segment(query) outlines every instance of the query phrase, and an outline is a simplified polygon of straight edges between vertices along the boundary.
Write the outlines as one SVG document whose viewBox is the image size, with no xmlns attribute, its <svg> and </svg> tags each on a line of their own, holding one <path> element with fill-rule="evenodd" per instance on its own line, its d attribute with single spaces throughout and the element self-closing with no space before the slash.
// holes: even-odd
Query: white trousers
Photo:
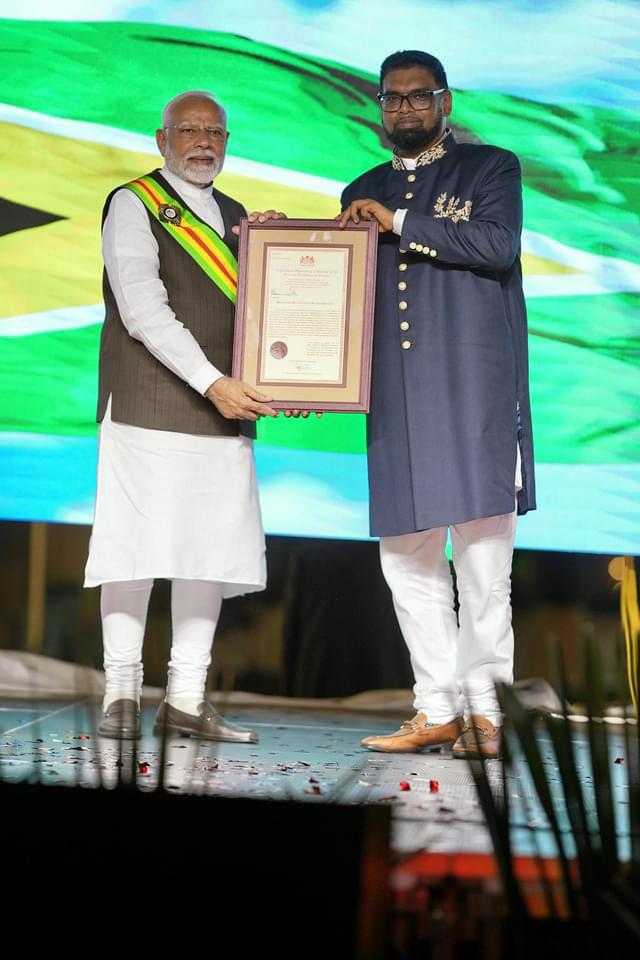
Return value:
<svg viewBox="0 0 640 960">
<path fill-rule="evenodd" d="M 515 513 L 475 520 L 463 524 L 381 539 L 380 548 L 382 571 L 392 593 L 395 610 L 409 652 L 415 679 L 415 711 L 426 713 L 430 722 L 445 723 L 462 714 L 482 714 L 495 723 L 502 722 L 494 687 L 495 681 L 513 682 L 513 634 L 511 622 L 511 571 L 516 517 Z M 445 551 L 448 529 L 450 529 L 459 603 L 459 620 L 455 617 L 452 577 Z"/>
<path fill-rule="evenodd" d="M 171 597 L 172 637 L 167 692 L 167 698 L 175 705 L 197 704 L 203 700 L 213 640 L 223 599 L 223 584 L 209 581 L 185 580 L 172 580 Z M 105 679 L 105 708 L 116 699 L 124 698 L 139 700 L 143 679 L 142 651 L 148 606 L 153 584 L 153 579 L 104 583 L 101 588 L 101 611 L 103 635 Z"/>
</svg>

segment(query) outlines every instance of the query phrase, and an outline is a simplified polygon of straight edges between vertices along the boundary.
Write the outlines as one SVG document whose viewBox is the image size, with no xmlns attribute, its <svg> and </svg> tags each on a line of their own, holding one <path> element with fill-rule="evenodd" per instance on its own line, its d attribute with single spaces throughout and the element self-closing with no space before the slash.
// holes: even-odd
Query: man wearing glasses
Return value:
<svg viewBox="0 0 640 960">
<path fill-rule="evenodd" d="M 389 752 L 417 751 L 452 744 L 455 757 L 501 755 L 501 716 L 493 684 L 513 680 L 513 634 L 511 625 L 510 580 L 516 515 L 535 508 L 532 435 L 528 387 L 527 330 L 519 255 L 522 214 L 520 165 L 514 154 L 493 146 L 457 142 L 447 125 L 453 99 L 441 61 L 419 50 L 390 55 L 381 66 L 379 99 L 384 129 L 393 146 L 393 160 L 364 173 L 342 193 L 342 223 L 375 218 L 380 228 L 371 409 L 368 421 L 368 452 L 372 534 L 380 536 L 381 562 L 415 672 L 415 716 L 389 736 L 370 736 L 362 742 L 368 749 Z M 453 586 L 444 549 L 450 532 L 460 611 L 455 615 Z"/>
<path fill-rule="evenodd" d="M 240 204 L 211 186 L 223 164 L 228 136 L 225 111 L 208 92 L 192 91 L 178 95 L 165 107 L 156 140 L 166 165 L 115 190 L 107 199 L 103 216 L 104 294 L 106 313 L 100 348 L 98 419 L 101 423 L 96 510 L 84 586 L 100 585 L 106 692 L 99 734 L 123 740 L 139 737 L 143 639 L 150 593 L 156 576 L 172 580 L 172 641 L 167 694 L 156 716 L 154 731 L 208 739 L 250 743 L 258 740 L 255 732 L 230 725 L 204 699 L 212 642 L 223 598 L 265 588 L 265 548 L 257 491 L 251 438 L 256 418 L 277 415 L 266 396 L 230 376 L 237 276 L 237 223 L 246 212 Z M 281 216 L 271 212 L 251 215 L 263 219 Z"/>
</svg>

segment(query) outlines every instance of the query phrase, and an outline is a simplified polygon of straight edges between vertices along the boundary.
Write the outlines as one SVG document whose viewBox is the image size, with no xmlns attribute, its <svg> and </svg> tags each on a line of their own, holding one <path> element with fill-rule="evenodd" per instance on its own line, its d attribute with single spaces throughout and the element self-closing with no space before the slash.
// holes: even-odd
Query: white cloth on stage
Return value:
<svg viewBox="0 0 640 960">
<path fill-rule="evenodd" d="M 414 701 L 416 712 L 425 712 L 430 722 L 445 723 L 462 714 L 480 713 L 499 726 L 502 722 L 494 687 L 496 681 L 511 683 L 513 679 L 513 632 L 511 623 L 510 582 L 516 519 L 515 511 L 511 514 L 478 519 L 454 526 L 431 529 L 401 536 L 380 538 L 380 551 L 383 574 L 392 592 L 395 611 L 409 652 L 415 678 Z M 459 601 L 459 619 L 456 619 L 452 578 L 445 552 L 448 530 L 450 530 Z"/>
<path fill-rule="evenodd" d="M 161 578 L 218 581 L 224 585 L 224 598 L 263 589 L 266 582 L 265 548 L 251 439 L 243 437 L 212 437 L 143 428 L 111 421 L 110 405 L 100 427 L 96 510 L 85 577 L 87 588 L 108 582 Z M 154 356 L 201 393 L 222 374 L 207 360 L 198 343 L 170 309 L 166 289 L 159 276 L 158 250 L 143 203 L 128 189 L 115 193 L 104 226 L 104 262 L 123 322 L 132 336 L 142 341 Z M 219 208 L 210 191 L 186 183 L 164 168 L 162 174 L 197 214 L 217 230 L 224 232 Z"/>
</svg>

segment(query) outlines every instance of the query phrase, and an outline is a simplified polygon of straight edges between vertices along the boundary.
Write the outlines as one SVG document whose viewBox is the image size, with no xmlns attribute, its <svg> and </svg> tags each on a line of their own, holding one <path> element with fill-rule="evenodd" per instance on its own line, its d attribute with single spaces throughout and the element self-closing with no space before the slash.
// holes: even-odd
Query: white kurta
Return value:
<svg viewBox="0 0 640 960">
<path fill-rule="evenodd" d="M 100 428 L 96 509 L 84 584 L 87 588 L 107 582 L 152 578 L 213 580 L 223 583 L 225 597 L 263 589 L 266 581 L 265 549 L 251 439 L 243 437 L 209 437 L 142 428 L 111 421 L 110 404 Z M 159 252 L 142 202 L 129 190 L 121 190 L 114 196 L 103 229 L 103 254 L 107 273 L 123 322 L 131 336 L 143 342 L 152 354 L 201 394 L 222 374 L 207 359 L 193 335 L 180 323 L 169 306 L 167 292 L 159 276 Z M 223 236 L 224 229 L 219 208 L 210 191 L 199 189 L 164 169 L 162 173 L 193 211 Z"/>
</svg>

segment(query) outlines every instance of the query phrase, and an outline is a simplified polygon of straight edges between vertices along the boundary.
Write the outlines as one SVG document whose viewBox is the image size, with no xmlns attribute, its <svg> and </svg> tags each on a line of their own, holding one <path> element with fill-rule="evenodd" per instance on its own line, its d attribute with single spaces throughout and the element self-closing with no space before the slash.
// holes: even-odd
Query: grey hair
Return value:
<svg viewBox="0 0 640 960">
<path fill-rule="evenodd" d="M 197 90 L 182 92 L 176 96 L 165 105 L 162 112 L 162 126 L 167 127 L 172 110 L 183 101 L 192 98 L 206 99 L 213 103 L 221 112 L 226 123 L 226 111 L 213 94 L 207 91 Z"/>
</svg>

